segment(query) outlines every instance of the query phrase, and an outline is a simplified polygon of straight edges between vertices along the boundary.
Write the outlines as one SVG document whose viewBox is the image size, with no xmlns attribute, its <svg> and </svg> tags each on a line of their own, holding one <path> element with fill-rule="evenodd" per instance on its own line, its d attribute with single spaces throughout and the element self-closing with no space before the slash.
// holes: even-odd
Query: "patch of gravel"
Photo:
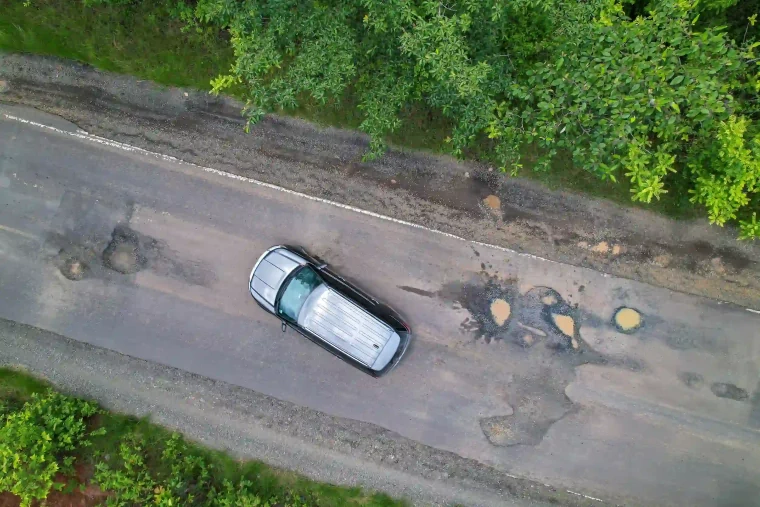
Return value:
<svg viewBox="0 0 760 507">
<path fill-rule="evenodd" d="M 604 200 L 566 192 L 551 191 L 531 181 L 508 177 L 485 166 L 417 152 L 393 150 L 371 165 L 360 160 L 369 143 L 365 135 L 332 128 L 320 128 L 303 121 L 270 115 L 245 135 L 238 102 L 196 91 L 162 87 L 132 77 L 97 71 L 85 65 L 55 58 L 0 53 L 0 81 L 7 82 L 7 89 L 0 97 L 1 103 L 25 105 L 65 118 L 91 133 L 201 165 L 249 177 L 476 240 L 680 291 L 727 301 L 753 308 L 760 308 L 760 242 L 737 242 L 735 230 L 710 226 L 706 220 L 676 221 L 638 209 L 621 207 Z"/>
<path fill-rule="evenodd" d="M 525 479 L 520 479 L 477 462 L 425 446 L 371 424 L 335 417 L 266 396 L 256 392 L 82 343 L 35 327 L 0 319 L 0 365 L 17 367 L 48 380 L 65 392 L 97 401 L 108 409 L 137 416 L 150 416 L 153 421 L 179 431 L 195 440 L 244 458 L 262 460 L 274 466 L 298 472 L 316 480 L 345 485 L 357 485 L 407 499 L 416 505 L 527 506 L 540 507 L 550 505 L 585 506 L 602 504 Z"/>
</svg>

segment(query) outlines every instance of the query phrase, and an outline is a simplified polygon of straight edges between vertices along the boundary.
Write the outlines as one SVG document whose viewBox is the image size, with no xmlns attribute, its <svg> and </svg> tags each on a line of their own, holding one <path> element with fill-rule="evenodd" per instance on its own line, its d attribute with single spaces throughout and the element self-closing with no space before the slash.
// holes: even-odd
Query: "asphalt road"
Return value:
<svg viewBox="0 0 760 507">
<path fill-rule="evenodd" d="M 331 414 L 377 424 L 411 439 L 524 476 L 613 501 L 662 505 L 760 505 L 760 315 L 745 309 L 474 243 L 133 150 L 78 133 L 74 125 L 27 110 L 0 106 L 0 316 L 120 352 L 234 384 Z M 400 367 L 379 381 L 353 369 L 292 332 L 281 333 L 278 322 L 255 305 L 247 291 L 247 274 L 262 250 L 277 243 L 301 244 L 406 316 L 415 333 L 415 341 Z M 643 315 L 643 326 L 628 335 L 611 325 L 614 312 L 624 305 Z M 56 127 L 58 131 L 12 119 L 9 115 Z M 572 336 L 565 336 L 553 322 L 566 326 L 572 318 Z M 130 262 L 128 246 L 136 248 L 138 263 Z"/>
</svg>

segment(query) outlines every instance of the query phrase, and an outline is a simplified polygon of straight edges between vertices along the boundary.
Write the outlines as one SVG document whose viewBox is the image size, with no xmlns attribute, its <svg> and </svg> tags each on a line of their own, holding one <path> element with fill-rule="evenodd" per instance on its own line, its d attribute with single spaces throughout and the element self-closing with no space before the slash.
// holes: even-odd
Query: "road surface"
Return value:
<svg viewBox="0 0 760 507">
<path fill-rule="evenodd" d="M 221 380 L 334 415 L 373 423 L 425 444 L 483 462 L 510 473 L 614 501 L 660 505 L 760 505 L 760 313 L 460 239 L 335 204 L 143 152 L 83 134 L 72 124 L 20 108 L 0 105 L 0 316 L 123 353 Z M 279 243 L 301 244 L 406 316 L 416 336 L 400 367 L 379 381 L 352 368 L 292 332 L 281 333 L 279 323 L 256 306 L 247 291 L 247 276 L 255 259 L 268 247 Z M 621 324 L 642 324 L 624 332 L 612 322 L 619 308 L 630 309 Z"/>
</svg>

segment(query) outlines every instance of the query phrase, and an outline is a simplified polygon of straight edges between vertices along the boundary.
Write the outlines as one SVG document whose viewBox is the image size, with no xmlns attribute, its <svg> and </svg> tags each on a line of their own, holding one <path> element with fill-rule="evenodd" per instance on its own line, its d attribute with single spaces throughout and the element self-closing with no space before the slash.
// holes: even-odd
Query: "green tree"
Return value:
<svg viewBox="0 0 760 507">
<path fill-rule="evenodd" d="M 755 43 L 740 48 L 719 29 L 695 30 L 695 3 L 687 0 L 663 0 L 654 4 L 648 15 L 631 20 L 624 15 L 620 5 L 612 5 L 590 27 L 584 37 L 561 44 L 553 62 L 535 65 L 526 74 L 526 78 L 512 87 L 510 99 L 502 103 L 488 135 L 504 141 L 504 153 L 511 155 L 519 144 L 536 143 L 545 150 L 538 167 L 545 167 L 561 148 L 572 153 L 574 163 L 604 179 L 617 180 L 622 174 L 631 181 L 633 201 L 651 202 L 667 192 L 666 175 L 686 170 L 693 202 L 706 205 L 711 221 L 720 225 L 744 212 L 758 190 L 757 129 L 747 115 L 757 115 L 747 98 L 755 102 L 758 89 Z M 742 225 L 742 237 L 752 237 L 751 227 Z"/>
</svg>

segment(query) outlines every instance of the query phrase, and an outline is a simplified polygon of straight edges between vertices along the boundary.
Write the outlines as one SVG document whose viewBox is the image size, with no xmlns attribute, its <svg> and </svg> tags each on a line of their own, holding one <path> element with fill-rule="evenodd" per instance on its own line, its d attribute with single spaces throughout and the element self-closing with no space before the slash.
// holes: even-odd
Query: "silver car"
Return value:
<svg viewBox="0 0 760 507">
<path fill-rule="evenodd" d="M 411 338 L 411 330 L 398 314 L 388 306 L 378 301 L 328 268 L 326 264 L 299 247 L 275 246 L 266 251 L 254 265 L 249 278 L 249 289 L 252 296 L 261 307 L 281 319 L 283 331 L 291 327 L 335 355 L 372 376 L 378 377 L 387 373 L 397 365 L 409 345 Z"/>
</svg>

